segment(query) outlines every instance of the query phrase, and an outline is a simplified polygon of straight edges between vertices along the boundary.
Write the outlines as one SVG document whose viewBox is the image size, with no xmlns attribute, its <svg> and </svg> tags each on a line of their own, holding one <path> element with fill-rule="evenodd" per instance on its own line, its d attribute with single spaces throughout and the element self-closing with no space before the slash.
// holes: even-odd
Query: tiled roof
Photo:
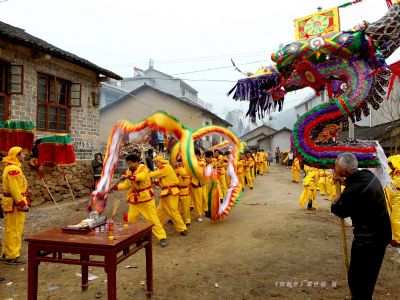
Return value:
<svg viewBox="0 0 400 300">
<path fill-rule="evenodd" d="M 71 53 L 52 45 L 41 39 L 29 34 L 25 30 L 10 25 L 0 21 L 0 38 L 29 48 L 38 50 L 51 55 L 58 58 L 75 64 L 105 76 L 120 80 L 122 77 L 110 71 L 100 67 L 94 64 L 89 61 Z"/>
</svg>

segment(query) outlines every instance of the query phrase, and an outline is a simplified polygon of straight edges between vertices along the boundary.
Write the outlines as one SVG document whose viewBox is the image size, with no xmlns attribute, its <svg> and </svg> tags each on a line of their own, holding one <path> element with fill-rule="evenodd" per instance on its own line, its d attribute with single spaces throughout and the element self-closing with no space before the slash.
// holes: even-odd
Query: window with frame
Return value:
<svg viewBox="0 0 400 300">
<path fill-rule="evenodd" d="M 10 94 L 23 94 L 23 65 L 13 65 L 6 61 L 0 60 L 0 121 L 4 121 L 9 119 L 10 103 Z"/>
<path fill-rule="evenodd" d="M 52 76 L 38 73 L 37 82 L 37 119 L 36 126 L 38 130 L 61 131 L 69 131 L 70 106 L 71 86 L 71 82 Z"/>
<path fill-rule="evenodd" d="M 7 89 L 8 75 L 7 77 L 8 71 L 7 73 L 8 65 L 4 62 L 0 61 L 0 122 L 8 119 L 8 102 Z"/>
</svg>

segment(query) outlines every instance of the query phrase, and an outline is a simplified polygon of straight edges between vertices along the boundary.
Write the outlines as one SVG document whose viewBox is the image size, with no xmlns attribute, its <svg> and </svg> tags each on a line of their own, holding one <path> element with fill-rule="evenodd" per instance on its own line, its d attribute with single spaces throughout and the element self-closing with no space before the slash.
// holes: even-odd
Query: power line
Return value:
<svg viewBox="0 0 400 300">
<path fill-rule="evenodd" d="M 193 57 L 164 60 L 156 60 L 157 64 L 170 64 L 184 62 L 188 62 L 202 60 L 213 60 L 220 59 L 228 57 L 240 57 L 255 56 L 259 56 L 263 55 L 267 56 L 268 51 L 257 51 L 253 52 L 247 52 L 232 54 L 219 55 L 207 56 Z M 132 62 L 117 64 L 104 64 L 104 66 L 112 67 L 119 66 L 127 66 L 138 65 L 148 63 L 148 61 L 142 61 L 140 62 Z"/>
<path fill-rule="evenodd" d="M 208 71 L 222 69 L 230 68 L 234 68 L 234 66 L 232 64 L 231 66 L 227 66 L 221 67 L 211 68 L 199 70 L 194 71 L 184 72 L 180 73 L 172 74 L 173 76 L 177 75 L 190 74 L 195 73 Z M 257 61 L 246 63 L 239 64 L 242 65 L 247 65 L 256 63 L 265 62 L 268 60 L 260 60 L 262 61 Z"/>
</svg>

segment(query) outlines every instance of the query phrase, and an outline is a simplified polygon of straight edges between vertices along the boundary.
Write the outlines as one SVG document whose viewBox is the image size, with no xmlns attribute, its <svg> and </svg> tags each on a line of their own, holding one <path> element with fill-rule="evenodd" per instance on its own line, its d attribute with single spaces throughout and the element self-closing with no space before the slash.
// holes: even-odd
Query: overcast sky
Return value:
<svg viewBox="0 0 400 300">
<path fill-rule="evenodd" d="M 226 93 L 242 75 L 233 69 L 230 62 L 231 56 L 243 72 L 255 71 L 261 66 L 270 65 L 270 54 L 278 49 L 279 43 L 288 44 L 294 40 L 294 29 L 293 20 L 316 12 L 319 6 L 326 9 L 343 4 L 347 0 L 304 0 L 270 1 L 262 0 L 240 1 L 211 0 L 195 1 L 190 0 L 146 1 L 112 0 L 114 1 L 92 0 L 0 0 L 0 20 L 11 25 L 25 29 L 29 33 L 125 77 L 133 77 L 133 66 L 147 69 L 149 59 L 153 58 L 155 69 L 184 79 L 197 90 L 201 99 L 214 105 L 215 112 L 222 113 L 228 109 L 237 108 L 247 109 L 248 102 L 238 103 L 226 97 Z M 387 12 L 386 0 L 367 0 L 360 3 L 340 10 L 341 30 L 349 29 L 364 20 L 374 22 Z M 311 91 L 302 91 L 286 96 L 286 107 L 299 102 Z M 400 59 L 397 51 L 389 62 Z M 191 73 L 190 72 L 213 68 L 221 69 Z M 222 80 L 220 81 L 201 81 L 203 80 Z"/>
</svg>

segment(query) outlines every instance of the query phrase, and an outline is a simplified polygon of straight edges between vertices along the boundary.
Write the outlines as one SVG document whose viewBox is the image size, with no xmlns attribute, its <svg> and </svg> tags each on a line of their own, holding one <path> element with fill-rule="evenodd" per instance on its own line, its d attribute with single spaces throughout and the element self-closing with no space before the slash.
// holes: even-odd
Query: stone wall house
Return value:
<svg viewBox="0 0 400 300">
<path fill-rule="evenodd" d="M 31 35 L 22 29 L 0 22 L 0 121 L 12 119 L 34 121 L 36 130 L 35 138 L 62 133 L 69 134 L 74 145 L 77 162 L 76 166 L 65 168 L 71 175 L 71 184 L 75 192 L 79 195 L 87 194 L 90 190 L 92 183 L 89 179 L 92 175 L 87 160 L 93 159 L 93 147 L 97 142 L 99 130 L 99 85 L 101 81 L 106 81 L 111 78 L 116 79 L 122 79 L 119 75 L 98 66 L 84 59 L 50 44 L 41 39 Z M 50 188 L 58 198 L 66 197 L 66 190 L 59 187 L 62 177 L 55 175 L 54 170 L 48 170 L 43 173 L 46 178 L 48 176 Z M 43 191 L 43 185 L 34 170 L 26 168 L 27 177 L 31 179 L 29 183 L 31 190 L 38 190 Z M 36 195 L 36 197 L 42 197 L 48 193 L 44 192 Z"/>
</svg>

